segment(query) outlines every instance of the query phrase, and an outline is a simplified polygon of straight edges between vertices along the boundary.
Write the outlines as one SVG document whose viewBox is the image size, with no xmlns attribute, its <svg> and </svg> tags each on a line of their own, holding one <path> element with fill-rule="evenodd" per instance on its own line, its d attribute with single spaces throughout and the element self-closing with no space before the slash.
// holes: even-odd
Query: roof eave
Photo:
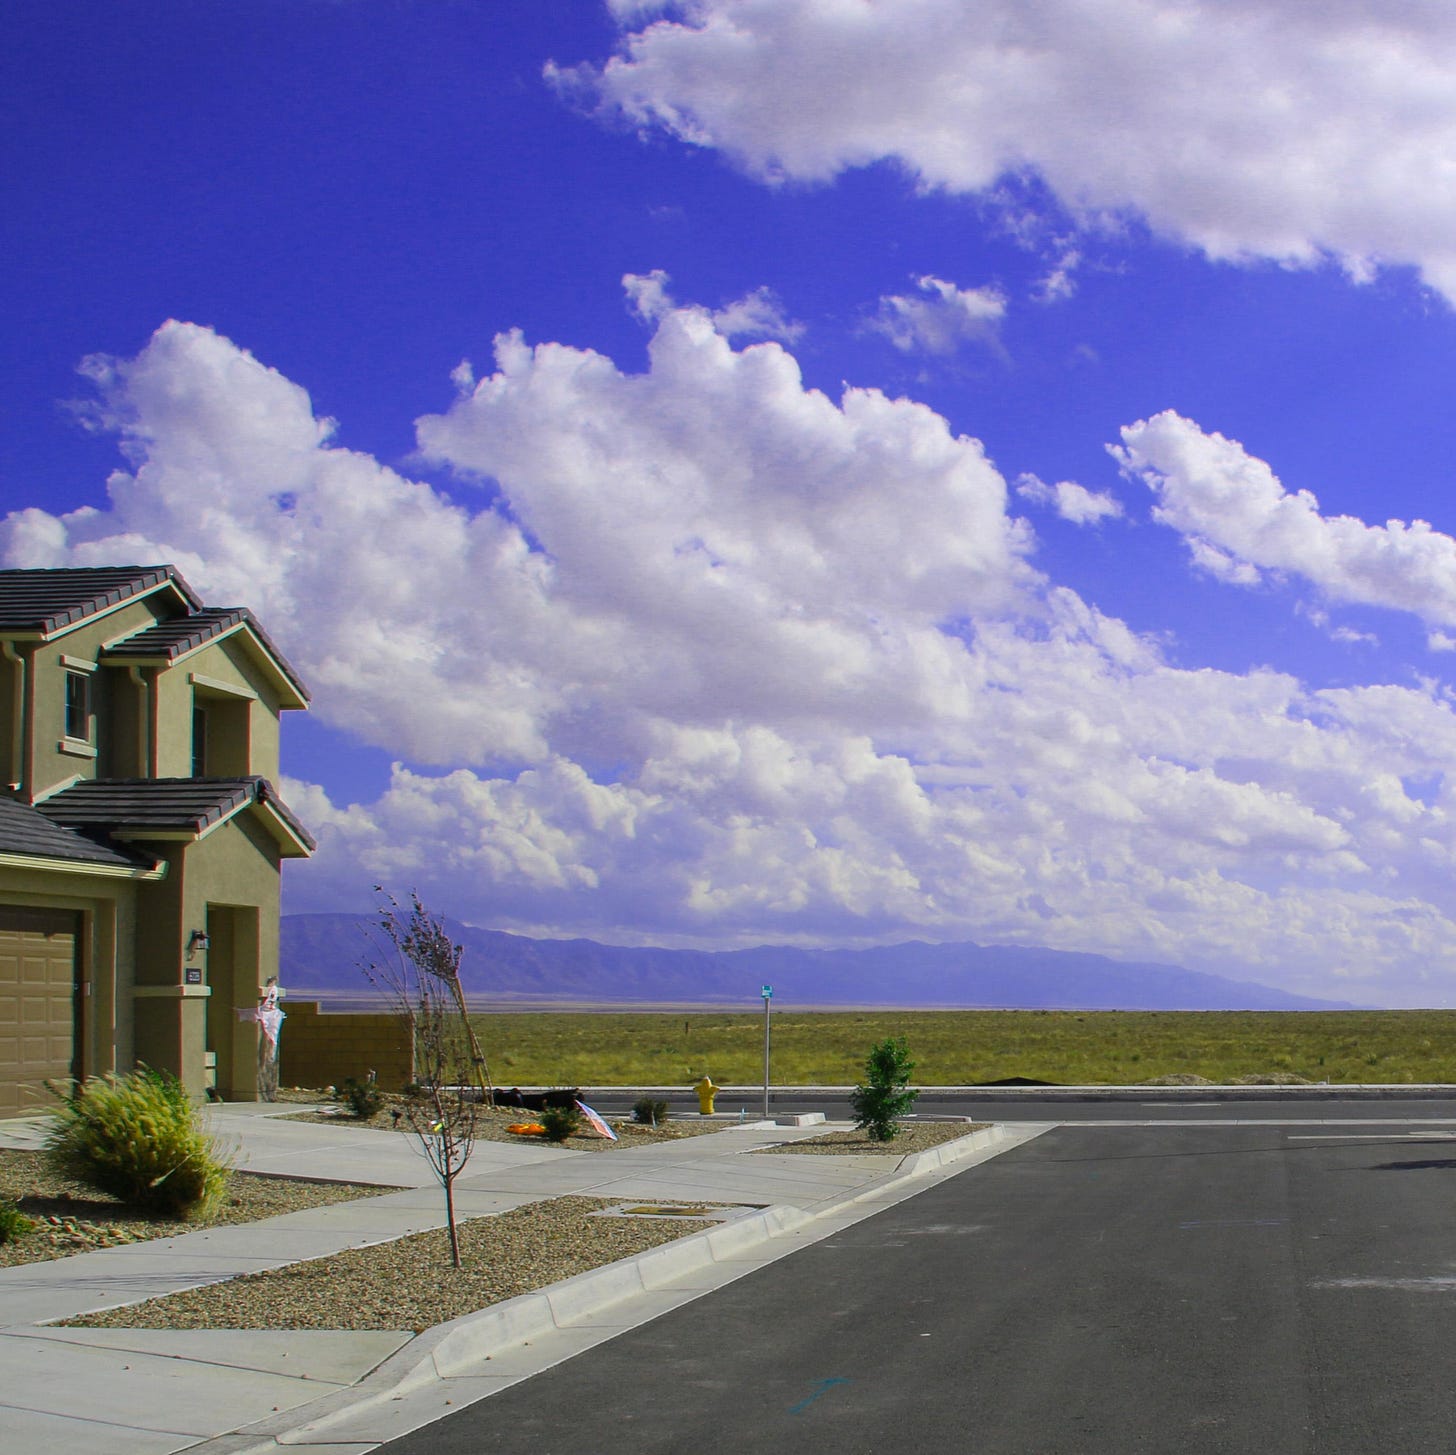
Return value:
<svg viewBox="0 0 1456 1455">
<path fill-rule="evenodd" d="M 284 852 L 284 857 L 309 857 L 316 846 L 315 842 L 279 795 L 275 787 L 265 778 L 258 779 L 254 802 L 262 813 Z"/>
<path fill-rule="evenodd" d="M 278 803 L 260 791 L 255 796 L 227 808 L 205 823 L 192 827 L 172 826 L 120 825 L 110 830 L 110 837 L 120 842 L 135 843 L 157 842 L 188 843 L 201 841 L 249 809 L 257 810 L 263 826 L 279 845 L 283 858 L 310 858 L 315 846 L 311 838 Z"/>
<path fill-rule="evenodd" d="M 192 842 L 202 837 L 208 830 L 217 825 L 209 825 L 202 830 L 180 827 L 159 827 L 123 824 L 108 828 L 108 836 L 116 841 L 126 843 L 169 842 Z"/>
<path fill-rule="evenodd" d="M 121 865 L 95 861 L 0 851 L 0 868 L 27 869 L 95 877 L 127 879 L 146 882 L 156 882 L 166 877 L 168 866 L 165 860 L 150 867 Z"/>
<path fill-rule="evenodd" d="M 274 673 L 279 685 L 280 710 L 306 710 L 310 703 L 310 696 L 305 685 L 249 612 L 239 627 L 245 629 L 255 654 Z"/>
</svg>

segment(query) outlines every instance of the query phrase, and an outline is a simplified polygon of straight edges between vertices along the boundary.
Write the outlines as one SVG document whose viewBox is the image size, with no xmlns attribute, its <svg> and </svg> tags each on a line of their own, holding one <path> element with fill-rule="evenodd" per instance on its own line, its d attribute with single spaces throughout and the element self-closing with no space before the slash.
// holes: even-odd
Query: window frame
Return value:
<svg viewBox="0 0 1456 1455">
<path fill-rule="evenodd" d="M 65 686 L 63 716 L 63 737 L 69 741 L 90 746 L 94 744 L 95 726 L 95 707 L 92 689 L 91 673 L 68 664 L 65 668 Z M 79 725 L 81 731 L 72 730 Z"/>
<path fill-rule="evenodd" d="M 194 697 L 192 712 L 192 737 L 190 767 L 192 778 L 207 778 L 208 709 Z"/>
</svg>

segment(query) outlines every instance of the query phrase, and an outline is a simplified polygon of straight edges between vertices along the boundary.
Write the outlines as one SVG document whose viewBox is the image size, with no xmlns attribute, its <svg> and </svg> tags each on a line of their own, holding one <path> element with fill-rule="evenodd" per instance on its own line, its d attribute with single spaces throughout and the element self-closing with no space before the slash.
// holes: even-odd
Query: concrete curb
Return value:
<svg viewBox="0 0 1456 1455">
<path fill-rule="evenodd" d="M 806 1210 L 790 1205 L 771 1207 L 717 1225 L 662 1246 L 424 1331 L 353 1385 L 239 1431 L 187 1446 L 186 1455 L 276 1455 L 283 1446 L 280 1438 L 306 1427 L 325 1444 L 327 1425 L 480 1365 L 489 1355 L 596 1315 L 625 1299 L 656 1290 L 705 1266 L 735 1262 L 765 1243 L 861 1203 L 874 1200 L 975 1153 L 1018 1137 L 1023 1128 L 995 1125 L 921 1153 L 907 1155 L 885 1179 L 850 1196 Z"/>
<path fill-rule="evenodd" d="M 898 1172 L 902 1177 L 925 1175 L 962 1159 L 969 1155 L 1006 1139 L 1011 1134 L 1001 1124 L 979 1128 L 969 1135 L 919 1153 L 909 1155 L 901 1162 Z"/>
</svg>

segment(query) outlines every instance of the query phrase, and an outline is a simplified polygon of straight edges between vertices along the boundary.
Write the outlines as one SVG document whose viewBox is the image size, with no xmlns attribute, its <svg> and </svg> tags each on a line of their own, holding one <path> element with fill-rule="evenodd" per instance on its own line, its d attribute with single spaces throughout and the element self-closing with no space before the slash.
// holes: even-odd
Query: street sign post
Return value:
<svg viewBox="0 0 1456 1455">
<path fill-rule="evenodd" d="M 763 1115 L 766 1120 L 769 1115 L 770 1059 L 770 1021 L 771 1003 L 774 992 L 772 985 L 763 985 L 761 992 L 763 1001 L 765 1018 L 764 1023 L 764 1060 L 763 1083 Z"/>
</svg>

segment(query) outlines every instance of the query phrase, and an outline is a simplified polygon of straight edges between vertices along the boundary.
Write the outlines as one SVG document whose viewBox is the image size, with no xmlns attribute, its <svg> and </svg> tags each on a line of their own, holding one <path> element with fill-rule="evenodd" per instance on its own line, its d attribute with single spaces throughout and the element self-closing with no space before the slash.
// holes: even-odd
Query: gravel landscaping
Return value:
<svg viewBox="0 0 1456 1455">
<path fill-rule="evenodd" d="M 53 1172 L 40 1151 L 0 1149 L 0 1200 L 18 1203 L 21 1212 L 42 1224 L 35 1231 L 16 1240 L 0 1244 L 0 1268 L 59 1258 L 93 1249 L 182 1234 L 214 1226 L 250 1222 L 311 1207 L 381 1195 L 396 1189 L 362 1184 L 310 1181 L 243 1172 L 232 1172 L 226 1198 L 210 1217 L 194 1221 L 158 1220 L 138 1217 L 115 1199 Z"/>
<path fill-rule="evenodd" d="M 689 1120 L 663 1122 L 655 1127 L 626 1120 L 609 1122 L 619 1139 L 613 1141 L 600 1137 L 583 1122 L 581 1129 L 561 1145 L 572 1151 L 606 1152 L 706 1134 L 727 1129 L 723 1122 Z M 355 1117 L 346 1107 L 335 1108 L 321 1095 L 309 1110 L 282 1114 L 281 1120 L 304 1121 L 334 1127 L 410 1131 L 402 1119 L 396 1128 L 392 1110 L 399 1098 L 390 1098 L 382 1110 L 368 1119 Z M 507 1131 L 509 1125 L 535 1121 L 534 1113 L 517 1109 L 481 1107 L 478 1112 L 477 1140 L 550 1146 L 541 1136 L 525 1136 Z"/>
<path fill-rule="evenodd" d="M 440 1229 L 239 1278 L 67 1321 L 69 1326 L 189 1329 L 232 1328 L 347 1330 L 411 1330 L 416 1332 L 674 1240 L 709 1226 L 704 1220 L 655 1216 L 643 1217 L 591 1216 L 600 1210 L 620 1206 L 620 1202 L 569 1195 L 458 1224 L 463 1268 L 452 1268 L 447 1231 Z"/>
<path fill-rule="evenodd" d="M 924 1151 L 971 1134 L 989 1124 L 958 1122 L 927 1122 L 923 1123 L 902 1123 L 898 1134 L 889 1142 L 873 1141 L 862 1131 L 855 1129 L 830 1131 L 818 1136 L 759 1149 L 760 1154 L 808 1154 L 831 1155 L 868 1154 L 898 1157 Z"/>
</svg>

